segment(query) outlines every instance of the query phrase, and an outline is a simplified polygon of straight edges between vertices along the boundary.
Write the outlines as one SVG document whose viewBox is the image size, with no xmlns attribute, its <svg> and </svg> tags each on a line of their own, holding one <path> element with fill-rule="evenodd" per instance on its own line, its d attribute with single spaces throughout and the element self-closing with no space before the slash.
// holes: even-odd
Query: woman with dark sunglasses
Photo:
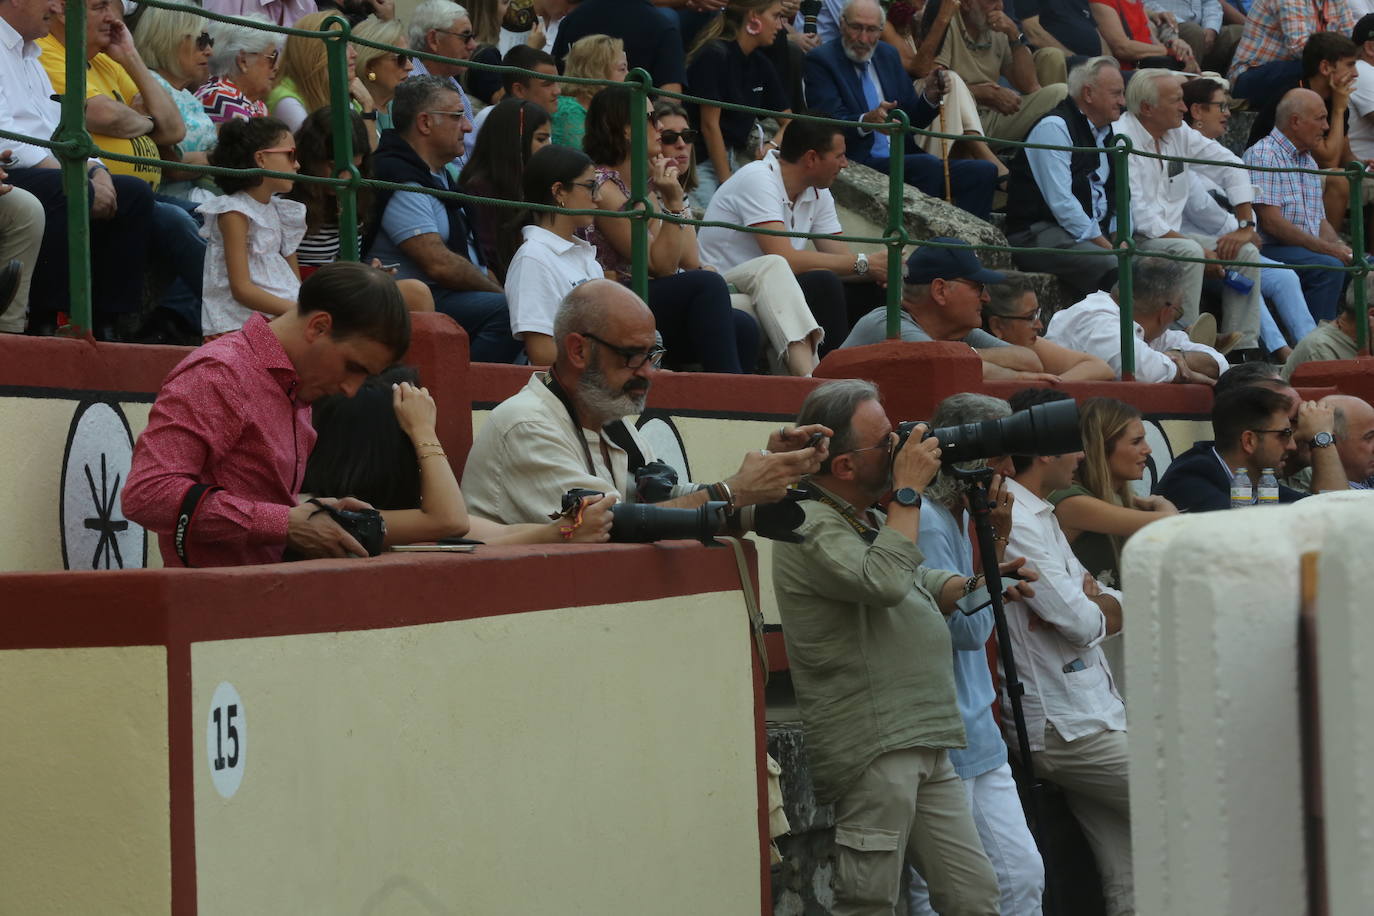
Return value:
<svg viewBox="0 0 1374 916">
<path fill-rule="evenodd" d="M 144 61 L 176 104 L 186 128 L 186 135 L 173 149 L 174 155 L 186 163 L 204 164 L 217 139 L 217 127 L 193 92 L 209 80 L 209 62 L 214 43 L 205 27 L 207 22 L 193 13 L 150 7 L 144 9 L 135 31 L 135 44 Z M 160 193 L 202 204 L 218 194 L 213 182 L 195 173 L 164 168 Z"/>
<path fill-rule="evenodd" d="M 396 86 L 410 76 L 413 66 L 410 55 L 402 52 L 387 51 L 363 45 L 355 45 L 357 53 L 354 69 L 355 74 L 370 95 L 375 106 L 377 134 L 392 127 L 391 104 Z M 383 20 L 370 16 L 352 30 L 355 37 L 395 47 L 406 47 L 408 43 L 404 24 L 398 20 Z"/>
</svg>

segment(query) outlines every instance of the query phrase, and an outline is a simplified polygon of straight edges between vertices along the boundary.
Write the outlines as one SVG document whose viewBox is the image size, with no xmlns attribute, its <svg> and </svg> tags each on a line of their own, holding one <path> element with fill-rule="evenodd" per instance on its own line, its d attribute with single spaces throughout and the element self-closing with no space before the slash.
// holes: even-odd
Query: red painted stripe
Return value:
<svg viewBox="0 0 1374 916">
<path fill-rule="evenodd" d="M 169 793 L 170 801 L 171 911 L 174 916 L 194 916 L 198 908 L 195 837 L 194 772 L 196 756 L 196 735 L 194 711 L 192 705 L 192 678 L 190 641 L 174 636 L 169 641 L 167 656 L 168 680 Z"/>
</svg>

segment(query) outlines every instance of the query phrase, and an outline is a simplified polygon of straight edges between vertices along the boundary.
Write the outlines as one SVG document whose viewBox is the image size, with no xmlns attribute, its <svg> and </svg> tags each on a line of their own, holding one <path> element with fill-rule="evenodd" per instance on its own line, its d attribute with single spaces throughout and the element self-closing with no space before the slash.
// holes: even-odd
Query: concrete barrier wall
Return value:
<svg viewBox="0 0 1374 916">
<path fill-rule="evenodd" d="M 323 561 L 237 570 L 174 570 L 0 575 L 6 622 L 0 629 L 0 832 L 0 911 L 29 914 L 132 912 L 141 914 L 464 913 L 751 914 L 767 910 L 762 681 L 732 551 L 679 545 L 485 549 L 473 556 L 389 556 L 362 562 Z"/>
<path fill-rule="evenodd" d="M 1349 586 L 1368 561 L 1345 546 L 1353 533 L 1368 530 L 1374 495 L 1349 492 L 1315 497 L 1289 507 L 1258 508 L 1167 519 L 1148 526 L 1128 543 L 1123 561 L 1126 672 L 1132 686 L 1129 702 L 1131 789 L 1137 907 L 1140 912 L 1168 916 L 1306 912 L 1307 902 L 1299 692 L 1298 633 L 1302 554 L 1322 552 L 1321 617 L 1325 637 L 1366 616 L 1367 603 Z M 1355 785 L 1347 746 L 1327 745 L 1326 770 L 1346 786 Z M 1351 680 L 1336 681 L 1323 670 L 1324 696 L 1350 691 Z M 1335 575 L 1328 568 L 1343 549 L 1351 572 Z M 1356 907 L 1332 907 L 1332 914 L 1368 913 L 1367 893 Z M 1347 804 L 1327 785 L 1328 813 Z M 1369 845 L 1345 852 L 1368 863 Z M 1368 821 L 1346 819 L 1345 826 L 1367 828 Z M 1353 872 L 1343 879 L 1355 884 L 1365 880 Z"/>
</svg>

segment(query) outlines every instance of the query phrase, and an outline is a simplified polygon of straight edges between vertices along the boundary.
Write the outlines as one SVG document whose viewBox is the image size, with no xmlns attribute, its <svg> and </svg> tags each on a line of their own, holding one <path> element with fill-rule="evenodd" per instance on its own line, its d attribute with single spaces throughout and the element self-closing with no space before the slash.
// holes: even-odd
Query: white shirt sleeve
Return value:
<svg viewBox="0 0 1374 916">
<path fill-rule="evenodd" d="M 821 234 L 837 234 L 842 232 L 843 228 L 837 214 L 833 196 L 829 190 L 820 190 L 820 196 L 814 212 L 814 219 L 809 231 Z"/>
<path fill-rule="evenodd" d="M 308 113 L 304 106 L 298 99 L 288 96 L 282 98 L 271 111 L 271 115 L 285 124 L 292 133 L 298 131 L 308 117 Z"/>
<path fill-rule="evenodd" d="M 1254 196 L 1254 190 L 1250 175 L 1240 159 L 1224 146 L 1186 126 L 1180 130 L 1185 146 L 1184 157 L 1211 160 L 1218 163 L 1228 163 L 1237 166 L 1188 164 L 1190 170 L 1197 170 L 1220 187 L 1233 205 L 1252 203 Z"/>
<path fill-rule="evenodd" d="M 506 294 L 509 307 L 512 334 L 519 340 L 526 331 L 552 336 L 554 315 L 567 290 L 556 267 L 546 261 L 552 254 L 546 246 L 525 242 L 516 252 L 508 269 L 506 283 Z"/>
<path fill-rule="evenodd" d="M 1102 609 L 1083 592 L 1083 580 L 1086 570 L 1071 552 L 1065 554 L 1056 538 L 1046 537 L 1036 513 L 1019 502 L 1013 505 L 1013 527 L 1008 541 L 1007 556 L 1024 556 L 1028 565 L 1036 569 L 1040 578 L 1034 583 L 1034 595 L 1024 602 L 1041 620 L 1055 628 L 1064 639 L 1078 649 L 1093 648 L 1107 636 L 1106 621 Z M 1120 592 L 1099 583 L 1101 592 L 1120 600 Z M 1057 524 L 1051 516 L 1048 524 Z"/>
</svg>

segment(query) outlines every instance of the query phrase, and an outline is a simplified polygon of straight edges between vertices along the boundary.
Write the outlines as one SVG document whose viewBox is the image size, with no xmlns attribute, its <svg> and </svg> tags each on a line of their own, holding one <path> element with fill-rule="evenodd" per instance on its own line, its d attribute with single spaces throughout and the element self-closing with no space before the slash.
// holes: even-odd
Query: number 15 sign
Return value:
<svg viewBox="0 0 1374 916">
<path fill-rule="evenodd" d="M 230 798 L 236 793 L 242 780 L 246 758 L 247 740 L 246 720 L 243 702 L 234 686 L 226 680 L 218 685 L 212 697 L 206 728 L 206 752 L 212 780 L 219 794 L 225 798 Z"/>
</svg>

